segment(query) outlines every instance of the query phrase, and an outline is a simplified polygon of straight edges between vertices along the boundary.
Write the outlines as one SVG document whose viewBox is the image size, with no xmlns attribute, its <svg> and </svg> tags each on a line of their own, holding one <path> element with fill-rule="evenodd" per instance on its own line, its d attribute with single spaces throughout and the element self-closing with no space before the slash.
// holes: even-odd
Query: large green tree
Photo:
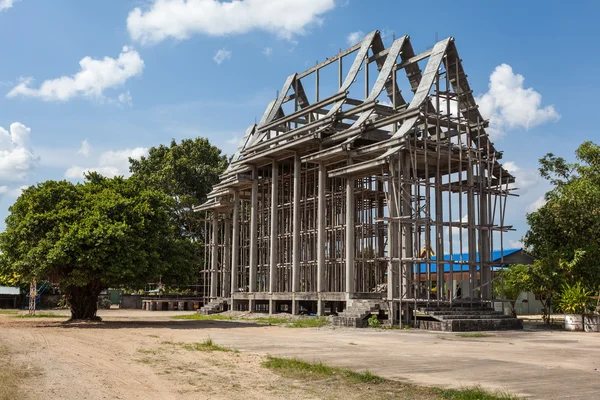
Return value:
<svg viewBox="0 0 600 400">
<path fill-rule="evenodd" d="M 600 146 L 591 142 L 585 142 L 578 147 L 576 154 L 577 162 L 567 163 L 563 158 L 548 154 L 541 161 L 540 173 L 555 186 L 546 195 L 546 204 L 536 211 L 526 216 L 530 227 L 525 237 L 525 243 L 535 257 L 542 262 L 555 265 L 567 283 L 581 282 L 586 288 L 595 291 L 600 290 Z"/>
<path fill-rule="evenodd" d="M 160 279 L 164 282 L 183 283 L 193 275 L 193 244 L 181 235 L 168 210 L 172 207 L 172 198 L 135 180 L 118 177 L 111 179 L 93 173 L 87 176 L 85 184 L 74 184 L 64 181 L 49 181 L 27 188 L 9 210 L 10 214 L 6 220 L 6 230 L 0 236 L 0 248 L 1 252 L 0 275 L 8 277 L 15 283 L 33 280 L 47 279 L 58 285 L 71 306 L 72 319 L 96 319 L 98 296 L 103 289 L 116 286 L 141 287 L 147 282 Z"/>
<path fill-rule="evenodd" d="M 146 185 L 162 191 L 174 199 L 171 210 L 183 235 L 187 236 L 193 240 L 204 241 L 202 214 L 193 212 L 192 208 L 205 202 L 207 195 L 215 184 L 219 182 L 219 175 L 223 173 L 228 163 L 227 157 L 220 150 L 204 138 L 185 139 L 178 143 L 174 140 L 168 146 L 162 145 L 150 148 L 148 157 L 143 157 L 139 160 L 130 159 L 130 169 L 133 178 L 142 182 Z"/>
</svg>

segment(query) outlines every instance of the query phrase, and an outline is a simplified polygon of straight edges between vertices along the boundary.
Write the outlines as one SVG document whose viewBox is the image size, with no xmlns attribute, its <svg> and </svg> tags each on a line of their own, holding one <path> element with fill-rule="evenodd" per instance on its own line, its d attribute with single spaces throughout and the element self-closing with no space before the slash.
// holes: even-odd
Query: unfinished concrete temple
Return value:
<svg viewBox="0 0 600 400">
<path fill-rule="evenodd" d="M 428 51 L 416 55 L 408 36 L 399 37 L 386 49 L 378 30 L 367 35 L 363 41 L 303 72 L 290 75 L 258 123 L 249 127 L 230 165 L 204 203 L 195 210 L 206 213 L 207 242 L 202 274 L 206 290 L 206 312 L 226 309 L 297 313 L 334 314 L 339 324 L 363 326 L 366 316 L 379 309 L 388 323 L 408 322 L 435 329 L 458 329 L 465 313 L 488 312 L 479 319 L 499 320 L 505 316 L 488 309 L 493 296 L 493 273 L 503 260 L 492 261 L 492 251 L 503 249 L 503 232 L 512 228 L 504 223 L 507 198 L 514 179 L 499 163 L 503 153 L 497 151 L 486 133 L 487 121 L 481 116 L 452 38 L 441 40 Z"/>
</svg>

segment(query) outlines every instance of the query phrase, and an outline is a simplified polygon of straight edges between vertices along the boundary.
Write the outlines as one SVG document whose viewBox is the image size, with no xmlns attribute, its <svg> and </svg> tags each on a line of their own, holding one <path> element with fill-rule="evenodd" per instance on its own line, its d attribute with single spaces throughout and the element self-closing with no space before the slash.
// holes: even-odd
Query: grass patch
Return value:
<svg viewBox="0 0 600 400">
<path fill-rule="evenodd" d="M 18 314 L 18 310 L 1 310 L 0 308 L 0 315 Z"/>
<path fill-rule="evenodd" d="M 510 394 L 497 391 L 492 393 L 485 390 L 480 387 L 470 387 L 472 388 L 450 389 L 437 389 L 442 399 L 447 400 L 518 400 L 522 398 L 517 397 Z"/>
<path fill-rule="evenodd" d="M 189 351 L 196 351 L 211 352 L 215 351 L 226 352 L 233 352 L 237 354 L 238 350 L 227 347 L 222 346 L 215 344 L 213 340 L 209 338 L 202 342 L 196 343 L 191 343 L 177 342 L 165 341 L 161 343 L 164 344 L 179 346 Z"/>
<path fill-rule="evenodd" d="M 304 318 L 291 321 L 288 327 L 293 328 L 304 328 L 321 327 L 327 325 L 327 319 L 324 317 L 312 317 L 308 318 Z"/>
<path fill-rule="evenodd" d="M 492 334 L 480 333 L 461 333 L 463 334 L 458 334 L 455 336 L 459 337 L 472 338 L 476 338 L 491 337 L 496 336 Z"/>
<path fill-rule="evenodd" d="M 21 315 L 15 315 L 15 318 L 60 318 L 65 319 L 69 318 L 69 316 L 53 314 L 51 313 L 37 313 L 34 315 L 25 314 Z"/>
<path fill-rule="evenodd" d="M 280 325 L 292 328 L 300 328 L 321 327 L 327 325 L 327 319 L 323 317 L 315 317 L 296 319 L 292 319 L 277 317 L 254 317 L 246 318 L 215 314 L 211 315 L 190 314 L 171 317 L 174 319 L 185 320 L 214 321 L 235 321 L 260 324 L 269 325 Z"/>
<path fill-rule="evenodd" d="M 304 379 L 308 381 L 315 379 L 338 379 L 342 380 L 347 390 L 364 390 L 366 385 L 378 385 L 377 393 L 386 394 L 380 398 L 409 399 L 433 399 L 456 400 L 517 400 L 521 398 L 502 392 L 489 392 L 479 387 L 472 387 L 457 389 L 444 389 L 419 386 L 385 379 L 369 371 L 357 372 L 347 369 L 329 366 L 322 363 L 310 363 L 298 360 L 268 356 L 262 363 L 263 367 L 274 371 L 282 376 L 294 379 Z"/>
<path fill-rule="evenodd" d="M 338 376 L 352 382 L 379 384 L 386 380 L 368 371 L 362 372 L 357 372 L 347 369 L 327 366 L 321 362 L 317 363 L 309 363 L 295 359 L 291 359 L 268 356 L 266 360 L 262 363 L 264 367 L 278 372 L 283 375 L 298 378 L 320 377 L 324 378 L 334 376 Z"/>
</svg>

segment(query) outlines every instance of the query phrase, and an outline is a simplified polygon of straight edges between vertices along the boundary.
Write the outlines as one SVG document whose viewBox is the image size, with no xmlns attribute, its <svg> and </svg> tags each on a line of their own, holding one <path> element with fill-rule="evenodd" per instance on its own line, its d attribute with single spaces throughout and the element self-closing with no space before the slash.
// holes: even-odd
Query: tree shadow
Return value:
<svg viewBox="0 0 600 400">
<path fill-rule="evenodd" d="M 264 327 L 269 325 L 263 324 L 259 324 L 251 322 L 228 321 L 208 320 L 178 320 L 156 321 L 137 321 L 133 320 L 123 321 L 116 321 L 111 320 L 107 321 L 98 321 L 88 322 L 84 321 L 62 322 L 57 326 L 66 329 L 158 329 L 170 329 L 183 330 L 206 329 L 228 329 L 237 328 Z"/>
</svg>

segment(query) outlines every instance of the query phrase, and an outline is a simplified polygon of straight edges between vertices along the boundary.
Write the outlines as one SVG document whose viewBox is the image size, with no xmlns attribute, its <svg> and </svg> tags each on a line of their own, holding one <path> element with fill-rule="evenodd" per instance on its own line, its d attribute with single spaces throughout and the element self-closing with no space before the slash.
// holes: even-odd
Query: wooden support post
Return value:
<svg viewBox="0 0 600 400">
<path fill-rule="evenodd" d="M 444 269 L 445 265 L 444 260 L 444 253 L 443 224 L 442 226 L 443 215 L 442 178 L 439 169 L 436 173 L 435 184 L 435 218 L 436 240 L 436 265 L 437 287 L 437 300 L 443 300 L 445 295 L 446 290 L 444 288 Z"/>
<path fill-rule="evenodd" d="M 396 194 L 393 189 L 394 185 L 389 182 L 388 187 L 388 215 L 389 219 L 387 227 L 388 249 L 387 284 L 387 294 L 389 307 L 388 314 L 390 325 L 396 324 L 396 315 L 397 305 L 395 301 L 399 296 L 398 283 L 399 285 L 399 272 L 397 267 L 398 263 L 392 259 L 398 258 L 398 223 L 394 220 L 398 215 L 396 201 Z M 395 169 L 395 161 L 392 161 L 390 167 Z M 397 174 L 391 174 L 393 178 Z"/>
<path fill-rule="evenodd" d="M 251 205 L 250 218 L 250 250 L 249 248 L 250 256 L 249 281 L 248 293 L 254 293 L 256 290 L 257 282 L 256 278 L 258 261 L 258 234 L 257 217 L 259 212 L 258 207 L 258 171 L 256 166 L 252 166 L 252 171 Z M 249 305 L 253 305 L 251 301 Z"/>
</svg>

